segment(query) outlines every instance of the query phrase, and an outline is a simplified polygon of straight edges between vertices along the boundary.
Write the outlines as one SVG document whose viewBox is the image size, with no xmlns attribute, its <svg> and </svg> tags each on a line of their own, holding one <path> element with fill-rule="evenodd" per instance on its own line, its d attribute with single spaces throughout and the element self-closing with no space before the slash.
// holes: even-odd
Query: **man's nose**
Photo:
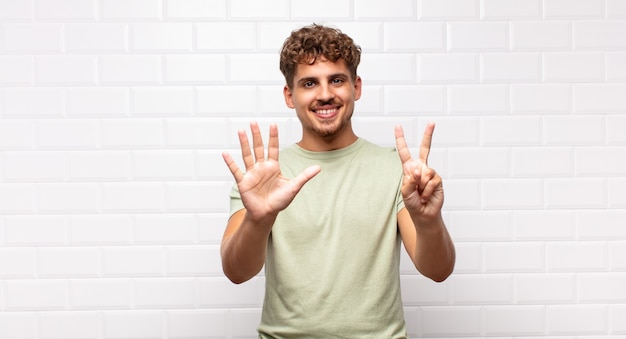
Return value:
<svg viewBox="0 0 626 339">
<path fill-rule="evenodd" d="M 318 88 L 317 99 L 320 101 L 328 101 L 334 98 L 335 95 L 330 85 L 328 84 L 321 84 Z"/>
</svg>

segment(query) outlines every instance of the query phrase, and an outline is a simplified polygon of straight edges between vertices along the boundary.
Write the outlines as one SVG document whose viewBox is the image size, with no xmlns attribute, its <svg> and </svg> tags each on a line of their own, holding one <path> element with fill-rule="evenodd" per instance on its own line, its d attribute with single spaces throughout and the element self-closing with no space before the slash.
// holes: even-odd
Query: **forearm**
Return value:
<svg viewBox="0 0 626 339">
<path fill-rule="evenodd" d="M 435 281 L 439 282 L 443 281 L 452 273 L 455 263 L 455 248 L 447 229 L 441 216 L 440 215 L 435 218 L 426 220 L 412 217 L 416 232 L 416 238 L 415 251 L 412 259 L 417 269 L 425 276 Z"/>
<path fill-rule="evenodd" d="M 225 274 L 233 283 L 241 283 L 250 279 L 260 272 L 265 262 L 268 240 L 275 217 L 256 222 L 249 219 L 244 210 L 243 215 L 233 216 L 233 220 L 229 221 L 229 228 L 235 230 L 224 236 L 221 248 L 222 266 Z"/>
</svg>

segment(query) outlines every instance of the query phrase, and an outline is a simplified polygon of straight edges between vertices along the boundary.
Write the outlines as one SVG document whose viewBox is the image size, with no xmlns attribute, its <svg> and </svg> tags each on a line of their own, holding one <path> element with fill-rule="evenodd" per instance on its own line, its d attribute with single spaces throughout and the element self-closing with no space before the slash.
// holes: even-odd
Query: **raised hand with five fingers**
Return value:
<svg viewBox="0 0 626 339">
<path fill-rule="evenodd" d="M 243 161 L 246 168 L 245 173 L 241 171 L 228 153 L 224 153 L 223 157 L 238 186 L 242 201 L 250 218 L 254 220 L 260 220 L 268 216 L 274 216 L 287 207 L 306 182 L 315 176 L 320 170 L 319 166 L 313 166 L 306 169 L 292 180 L 282 176 L 278 161 L 279 151 L 278 132 L 276 124 L 270 125 L 267 159 L 265 157 L 265 152 L 260 130 L 256 121 L 250 124 L 253 142 L 251 151 L 247 135 L 242 129 L 238 133 Z"/>
</svg>

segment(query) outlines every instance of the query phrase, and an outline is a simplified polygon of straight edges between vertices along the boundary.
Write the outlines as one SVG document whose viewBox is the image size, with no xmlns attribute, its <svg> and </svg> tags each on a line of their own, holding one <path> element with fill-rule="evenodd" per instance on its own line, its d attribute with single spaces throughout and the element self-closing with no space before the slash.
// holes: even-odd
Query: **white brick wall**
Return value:
<svg viewBox="0 0 626 339">
<path fill-rule="evenodd" d="M 437 121 L 431 163 L 443 176 L 446 192 L 445 216 L 458 251 L 456 271 L 445 283 L 435 284 L 417 274 L 405 256 L 401 264 L 404 303 L 410 337 L 467 337 L 626 338 L 626 7 L 624 0 L 325 0 L 314 2 L 290 0 L 0 0 L 0 339 L 127 339 L 254 338 L 263 296 L 263 274 L 242 285 L 233 285 L 222 275 L 218 246 L 228 215 L 228 194 L 232 180 L 219 155 L 224 150 L 237 154 L 236 131 L 255 118 L 264 128 L 272 121 L 279 125 L 282 146 L 299 139 L 298 119 L 284 106 L 277 51 L 290 30 L 311 22 L 332 23 L 351 35 L 364 50 L 360 72 L 364 80 L 364 96 L 358 103 L 354 123 L 360 135 L 383 145 L 393 146 L 393 124 L 403 123 L 411 146 L 416 147 L 425 121 Z"/>
</svg>

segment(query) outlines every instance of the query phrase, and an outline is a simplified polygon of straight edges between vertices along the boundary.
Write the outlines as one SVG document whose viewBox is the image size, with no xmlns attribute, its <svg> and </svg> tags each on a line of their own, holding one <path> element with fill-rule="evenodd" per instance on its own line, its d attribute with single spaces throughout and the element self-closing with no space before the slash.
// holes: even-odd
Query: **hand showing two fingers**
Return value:
<svg viewBox="0 0 626 339">
<path fill-rule="evenodd" d="M 401 190 L 405 206 L 411 214 L 427 218 L 437 216 L 440 212 L 443 205 L 444 198 L 443 193 L 442 179 L 433 168 L 428 167 L 428 158 L 430 151 L 432 137 L 435 125 L 431 123 L 426 126 L 420 147 L 419 156 L 416 160 L 411 155 L 405 139 L 403 130 L 401 126 L 396 126 L 395 131 L 396 144 L 397 150 L 401 160 L 403 169 L 403 177 Z"/>
</svg>

